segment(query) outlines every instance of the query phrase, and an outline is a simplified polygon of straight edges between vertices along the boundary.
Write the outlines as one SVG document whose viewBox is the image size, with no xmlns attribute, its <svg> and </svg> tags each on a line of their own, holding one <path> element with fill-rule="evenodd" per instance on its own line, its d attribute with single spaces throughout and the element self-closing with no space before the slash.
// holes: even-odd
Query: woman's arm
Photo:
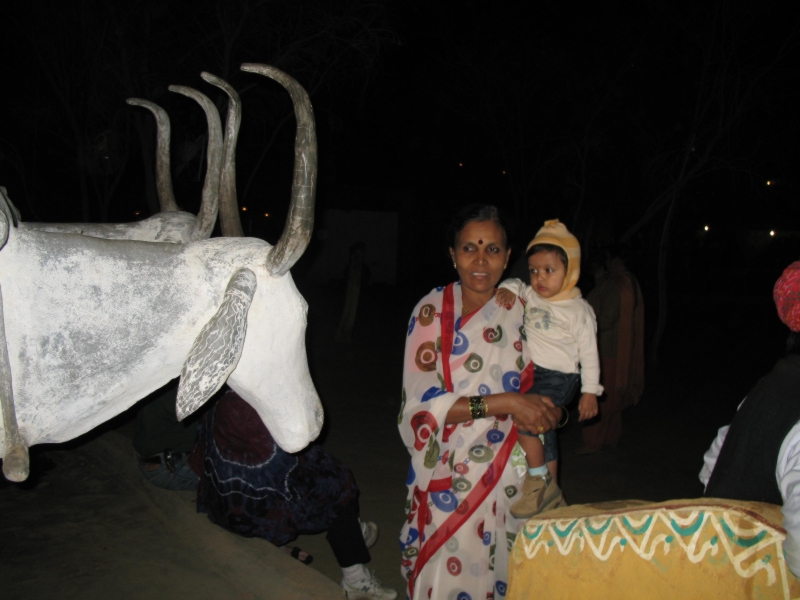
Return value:
<svg viewBox="0 0 800 600">
<path fill-rule="evenodd" d="M 561 417 L 561 409 L 554 406 L 550 398 L 541 396 L 537 394 L 521 394 L 513 392 L 507 392 L 483 396 L 487 406 L 486 417 L 501 415 L 510 415 L 516 424 L 523 430 L 543 433 L 555 428 Z M 450 424 L 466 422 L 472 419 L 469 407 L 469 397 L 459 397 L 447 413 L 446 423 Z"/>
</svg>

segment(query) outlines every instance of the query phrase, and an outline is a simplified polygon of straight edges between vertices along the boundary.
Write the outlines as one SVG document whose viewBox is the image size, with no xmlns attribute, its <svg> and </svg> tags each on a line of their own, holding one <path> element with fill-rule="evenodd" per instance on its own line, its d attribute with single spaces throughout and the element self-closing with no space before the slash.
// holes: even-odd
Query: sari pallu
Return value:
<svg viewBox="0 0 800 600">
<path fill-rule="evenodd" d="M 401 436 L 411 455 L 406 506 L 407 519 L 401 533 L 402 571 L 408 582 L 408 595 L 412 598 L 456 598 L 466 600 L 505 597 L 510 546 L 521 524 L 507 511 L 520 492 L 524 461 L 516 444 L 517 432 L 510 418 L 503 416 L 447 425 L 444 418 L 458 397 L 520 390 L 521 377 L 526 380 L 523 389 L 530 386 L 531 372 L 527 357 L 523 357 L 522 308 L 518 301 L 510 310 L 490 302 L 466 320 L 454 317 L 461 313 L 461 288 L 457 283 L 436 289 L 419 302 L 409 323 L 404 369 L 403 404 L 398 420 Z M 522 467 L 519 473 L 510 465 L 514 461 Z"/>
</svg>

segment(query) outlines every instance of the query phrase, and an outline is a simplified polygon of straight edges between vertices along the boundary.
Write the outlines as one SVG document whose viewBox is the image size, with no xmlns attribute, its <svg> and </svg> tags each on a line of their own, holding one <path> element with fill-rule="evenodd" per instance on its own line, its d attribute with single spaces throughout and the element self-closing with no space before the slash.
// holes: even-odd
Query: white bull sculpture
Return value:
<svg viewBox="0 0 800 600">
<path fill-rule="evenodd" d="M 0 199 L 0 400 L 3 404 L 2 442 L 5 477 L 19 482 L 28 476 L 28 445 L 71 440 L 124 410 L 181 373 L 176 412 L 181 419 L 196 409 L 226 382 L 254 407 L 281 447 L 290 452 L 301 450 L 319 434 L 324 414 L 308 370 L 304 340 L 307 306 L 287 272 L 307 247 L 313 225 L 317 154 L 313 112 L 306 92 L 295 80 L 273 67 L 246 63 L 241 70 L 262 74 L 280 82 L 292 95 L 297 123 L 292 200 L 284 232 L 275 247 L 253 238 L 223 238 L 176 244 L 114 240 L 17 228 L 5 197 Z"/>
<path fill-rule="evenodd" d="M 219 113 L 209 98 L 197 90 L 184 86 L 169 86 L 169 90 L 194 99 L 204 110 L 208 124 L 207 169 L 198 216 L 179 210 L 174 197 L 170 169 L 170 122 L 167 113 L 155 103 L 137 98 L 127 99 L 129 104 L 146 108 L 155 116 L 157 127 L 156 184 L 161 212 L 140 221 L 128 223 L 57 223 L 19 222 L 19 228 L 64 233 L 76 233 L 100 238 L 181 243 L 209 238 L 213 230 L 220 204 L 220 186 L 223 181 L 229 189 L 231 180 L 235 180 L 234 155 L 241 113 L 238 94 L 223 80 L 204 71 L 201 76 L 204 80 L 221 89 L 230 97 L 224 142 Z M 229 220 L 231 211 L 237 213 L 235 197 L 230 198 L 230 191 L 227 198 L 234 206 L 223 206 L 221 213 L 225 221 Z"/>
</svg>

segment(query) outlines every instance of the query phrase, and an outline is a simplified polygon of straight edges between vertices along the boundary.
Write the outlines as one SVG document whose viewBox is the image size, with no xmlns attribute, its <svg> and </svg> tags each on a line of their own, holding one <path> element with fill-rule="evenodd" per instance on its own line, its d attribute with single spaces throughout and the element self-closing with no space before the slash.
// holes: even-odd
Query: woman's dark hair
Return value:
<svg viewBox="0 0 800 600">
<path fill-rule="evenodd" d="M 502 230 L 506 249 L 510 247 L 511 237 L 510 224 L 503 213 L 495 205 L 487 205 L 473 204 L 461 208 L 456 214 L 452 220 L 447 230 L 447 238 L 449 247 L 454 248 L 457 246 L 459 235 L 466 225 L 472 222 L 479 222 L 492 221 Z"/>
<path fill-rule="evenodd" d="M 542 243 L 530 247 L 526 253 L 526 258 L 542 252 L 551 252 L 557 254 L 566 269 L 568 265 L 568 258 L 566 252 L 562 247 L 552 244 Z"/>
<path fill-rule="evenodd" d="M 800 332 L 791 331 L 789 337 L 787 341 L 786 350 L 787 354 L 800 354 Z"/>
</svg>

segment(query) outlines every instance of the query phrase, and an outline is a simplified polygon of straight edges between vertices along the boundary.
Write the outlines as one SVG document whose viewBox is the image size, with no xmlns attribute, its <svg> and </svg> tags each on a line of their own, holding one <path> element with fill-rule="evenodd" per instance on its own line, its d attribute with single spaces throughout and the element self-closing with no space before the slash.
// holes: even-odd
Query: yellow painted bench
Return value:
<svg viewBox="0 0 800 600">
<path fill-rule="evenodd" d="M 763 598 L 800 599 L 800 582 L 789 570 L 784 560 L 783 543 L 786 535 L 779 506 L 764 503 L 711 499 L 694 499 L 652 503 L 634 500 L 564 507 L 530 519 L 516 538 L 510 560 L 508 600 L 521 600 L 531 598 L 590 600 L 635 598 L 665 600 Z"/>
</svg>

